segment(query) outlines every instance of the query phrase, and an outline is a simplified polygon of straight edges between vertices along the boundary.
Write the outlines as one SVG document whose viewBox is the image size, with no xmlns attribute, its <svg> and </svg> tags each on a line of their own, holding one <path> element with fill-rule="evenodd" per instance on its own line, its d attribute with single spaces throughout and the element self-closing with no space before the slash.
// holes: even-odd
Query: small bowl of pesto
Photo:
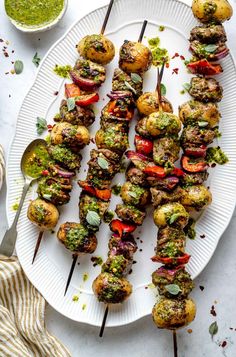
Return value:
<svg viewBox="0 0 236 357">
<path fill-rule="evenodd" d="M 35 32 L 39 32 L 48 30 L 55 26 L 63 17 L 67 9 L 68 4 L 68 0 L 5 0 L 5 7 L 6 13 L 8 17 L 14 26 L 21 31 L 30 33 Z"/>
</svg>

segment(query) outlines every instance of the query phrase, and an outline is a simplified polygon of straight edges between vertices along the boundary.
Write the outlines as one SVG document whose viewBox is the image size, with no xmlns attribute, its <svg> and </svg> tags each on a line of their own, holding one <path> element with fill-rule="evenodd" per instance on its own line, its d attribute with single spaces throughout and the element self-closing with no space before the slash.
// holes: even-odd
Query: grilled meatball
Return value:
<svg viewBox="0 0 236 357">
<path fill-rule="evenodd" d="M 181 178 L 181 183 L 183 186 L 196 185 L 201 185 L 205 181 L 208 179 L 209 173 L 205 172 L 193 173 L 185 173 Z"/>
<path fill-rule="evenodd" d="M 215 61 L 226 56 L 228 54 L 229 50 L 226 45 L 225 42 L 219 41 L 217 43 L 209 45 L 207 44 L 202 44 L 199 40 L 195 40 L 190 42 L 190 49 L 196 57 L 202 59 L 206 59 L 210 61 Z"/>
<path fill-rule="evenodd" d="M 62 224 L 59 229 L 57 235 L 58 239 L 65 245 L 65 247 L 74 253 L 78 254 L 92 254 L 95 250 L 97 246 L 97 239 L 95 235 L 88 231 L 88 229 L 82 225 L 78 223 L 72 222 L 67 222 Z"/>
<path fill-rule="evenodd" d="M 75 170 L 80 168 L 81 159 L 82 159 L 81 155 L 73 152 L 63 144 L 59 144 L 61 145 L 50 145 L 48 151 L 52 158 L 63 167 L 69 170 Z"/>
<path fill-rule="evenodd" d="M 154 207 L 158 207 L 160 205 L 170 202 L 176 202 L 180 201 L 184 192 L 184 190 L 179 187 L 178 187 L 169 193 L 165 191 L 161 190 L 157 188 L 152 188 L 150 189 L 152 197 L 152 202 Z"/>
<path fill-rule="evenodd" d="M 122 255 L 112 255 L 114 256 L 110 256 L 107 260 L 102 266 L 102 273 L 108 273 L 112 274 L 117 277 L 121 277 L 127 275 L 131 268 L 132 264 L 132 260 L 127 259 Z"/>
<path fill-rule="evenodd" d="M 149 190 L 144 188 L 137 185 L 135 185 L 130 182 L 125 182 L 121 189 L 121 197 L 125 204 L 129 205 L 133 205 L 139 207 L 145 206 L 149 201 L 150 193 L 149 195 Z"/>
<path fill-rule="evenodd" d="M 123 45 L 121 46 L 120 51 L 119 67 L 124 71 L 128 73 L 141 73 L 145 72 L 150 68 L 152 61 L 152 55 L 150 50 L 146 46 L 139 42 L 137 42 L 125 41 Z"/>
<path fill-rule="evenodd" d="M 27 216 L 29 220 L 40 228 L 40 230 L 47 230 L 55 228 L 59 218 L 59 213 L 56 207 L 51 203 L 45 201 L 41 199 L 38 198 L 32 201 L 31 201 L 28 207 Z"/>
<path fill-rule="evenodd" d="M 99 301 L 108 304 L 115 304 L 124 302 L 131 294 L 132 292 L 132 285 L 129 283 L 127 279 L 117 277 L 112 274 L 108 273 L 101 273 L 94 281 L 92 286 L 94 293 L 97 297 Z"/>
<path fill-rule="evenodd" d="M 80 220 L 84 226 L 88 227 L 90 229 L 95 231 L 99 229 L 99 226 L 97 225 L 94 226 L 90 224 L 87 220 L 87 216 L 88 212 L 92 211 L 97 213 L 101 220 L 103 218 L 109 206 L 109 202 L 106 202 L 89 195 L 82 192 L 80 196 L 79 205 L 79 214 Z"/>
<path fill-rule="evenodd" d="M 212 195 L 210 191 L 203 185 L 195 185 L 193 186 L 188 187 L 184 190 L 184 194 L 182 196 L 180 201 L 183 206 L 188 210 L 194 210 L 199 211 L 205 208 L 212 203 Z"/>
<path fill-rule="evenodd" d="M 168 225 L 172 225 L 172 226 L 184 228 L 187 224 L 188 223 L 189 215 L 185 209 L 180 203 L 175 202 L 173 203 L 169 203 L 165 204 L 158 208 L 154 210 L 154 222 L 159 228 L 164 227 Z"/>
<path fill-rule="evenodd" d="M 108 160 L 105 155 L 100 151 L 102 150 L 92 150 L 91 153 L 91 158 L 88 163 L 89 168 L 88 172 L 88 176 L 93 175 L 99 178 L 104 178 L 104 177 L 112 179 L 115 175 L 116 173 L 120 171 L 120 163 Z"/>
<path fill-rule="evenodd" d="M 175 176 L 170 176 L 163 178 L 151 177 L 147 177 L 147 179 L 149 186 L 154 187 L 161 190 L 172 191 L 177 186 L 179 182 L 179 178 Z"/>
<path fill-rule="evenodd" d="M 82 126 L 74 126 L 66 122 L 62 122 L 57 124 L 53 126 L 51 133 L 51 143 L 54 145 L 63 144 L 68 145 L 71 149 L 76 150 L 81 149 L 85 146 L 89 144 L 90 140 L 90 136 L 88 131 L 86 127 Z"/>
<path fill-rule="evenodd" d="M 151 135 L 148 130 L 147 127 L 147 121 L 148 117 L 144 117 L 143 119 L 139 120 L 135 127 L 136 132 L 140 135 L 146 138 L 150 138 L 151 136 Z"/>
<path fill-rule="evenodd" d="M 71 72 L 72 81 L 74 78 L 73 79 L 73 74 L 74 72 L 75 79 L 75 83 L 78 84 L 81 89 L 88 90 L 93 90 L 100 86 L 105 81 L 106 77 L 106 69 L 101 65 L 97 63 L 93 62 L 89 60 L 80 59 L 76 61 L 76 63 L 74 68 Z M 76 78 L 78 78 L 78 83 L 76 83 Z M 85 81 L 82 80 L 85 79 Z"/>
<path fill-rule="evenodd" d="M 159 111 L 159 100 L 157 92 L 146 92 L 138 98 L 137 103 L 137 108 L 140 114 L 144 116 L 147 116 L 155 112 Z M 168 112 L 173 113 L 173 108 L 170 102 L 163 96 L 162 97 L 162 108 L 164 112 Z"/>
<path fill-rule="evenodd" d="M 109 241 L 109 256 L 116 255 L 123 255 L 126 259 L 131 260 L 132 260 L 134 254 L 137 250 L 137 244 L 134 239 L 131 235 L 126 236 L 125 239 L 120 239 L 122 238 L 113 235 Z"/>
<path fill-rule="evenodd" d="M 127 83 L 136 91 L 131 93 L 135 96 L 133 97 L 139 97 L 142 93 L 143 78 L 138 74 L 134 75 L 130 75 L 126 73 L 121 69 L 120 68 L 116 68 L 114 72 L 113 78 L 112 81 L 112 90 L 115 91 L 125 91 L 130 90 L 126 83 Z M 134 77 L 137 80 L 133 80 Z"/>
<path fill-rule="evenodd" d="M 110 127 L 104 130 L 102 129 L 98 130 L 95 138 L 97 147 L 100 149 L 108 149 L 112 151 L 123 153 L 125 151 L 126 151 L 129 146 L 128 135 L 119 125 L 111 125 Z"/>
<path fill-rule="evenodd" d="M 161 138 L 157 139 L 154 141 L 153 152 L 153 159 L 156 165 L 162 165 L 160 166 L 175 164 L 173 163 L 179 159 L 179 157 L 180 145 L 177 137 L 169 137 L 168 136 Z"/>
<path fill-rule="evenodd" d="M 214 139 L 216 135 L 215 131 L 211 129 L 200 128 L 197 126 L 188 126 L 184 128 L 180 138 L 181 144 L 184 148 L 191 146 L 199 147 L 201 145 L 208 145 L 213 142 Z"/>
<path fill-rule="evenodd" d="M 52 177 L 48 176 L 40 179 L 38 183 L 38 187 L 37 192 L 40 198 L 47 200 L 56 205 L 62 205 L 68 203 L 70 199 L 70 194 L 69 194 L 72 189 L 72 185 L 71 184 L 70 179 L 58 177 Z"/>
<path fill-rule="evenodd" d="M 107 38 L 104 35 L 100 34 L 98 35 L 94 34 L 92 35 L 88 35 L 83 38 L 79 43 L 77 47 L 79 54 L 83 57 L 87 59 L 103 65 L 107 64 L 112 61 L 115 55 L 115 48 L 112 42 Z"/>
<path fill-rule="evenodd" d="M 129 181 L 133 184 L 138 185 L 142 187 L 146 187 L 148 184 L 146 179 L 146 175 L 140 169 L 131 166 L 126 172 L 126 177 L 127 181 Z"/>
<path fill-rule="evenodd" d="M 146 215 L 145 212 L 142 211 L 133 206 L 129 205 L 122 204 L 118 204 L 116 207 L 115 211 L 117 215 L 121 220 L 126 221 L 133 223 L 137 225 L 142 225 Z"/>
<path fill-rule="evenodd" d="M 198 40 L 199 41 L 203 43 L 207 43 L 211 44 L 216 43 L 219 41 L 226 42 L 227 40 L 226 33 L 224 27 L 220 24 L 212 24 L 208 25 L 203 25 L 194 27 L 191 31 L 190 36 L 190 41 Z"/>
<path fill-rule="evenodd" d="M 165 262 L 166 259 L 171 258 L 172 262 L 170 262 L 171 265 L 175 264 L 179 264 L 177 259 L 179 259 L 185 255 L 185 251 L 186 239 L 182 232 L 175 234 L 174 233 L 174 238 L 168 237 L 164 239 L 158 239 L 157 246 L 155 249 L 155 255 L 152 259 L 157 262 Z"/>
<path fill-rule="evenodd" d="M 179 116 L 181 120 L 184 125 L 194 125 L 198 123 L 199 122 L 207 122 L 209 127 L 213 127 L 217 126 L 221 117 L 217 104 L 209 102 L 210 103 L 204 103 L 197 101 L 191 100 L 179 106 Z"/>
<path fill-rule="evenodd" d="M 181 299 L 185 298 L 190 294 L 194 287 L 194 284 L 189 273 L 185 269 L 184 265 L 181 265 L 173 269 L 170 269 L 163 266 L 156 270 L 152 275 L 152 283 L 158 287 L 159 294 L 164 296 L 168 298 L 181 298 Z M 172 295 L 165 287 L 170 284 L 174 284 L 180 287 L 180 292 L 176 295 Z"/>
<path fill-rule="evenodd" d="M 181 129 L 181 122 L 179 118 L 175 115 L 171 113 L 159 112 L 155 112 L 153 113 L 147 117 L 146 126 L 148 133 L 153 137 L 157 137 L 161 135 L 177 135 Z"/>
<path fill-rule="evenodd" d="M 191 80 L 190 86 L 189 93 L 195 99 L 204 102 L 220 102 L 223 96 L 223 89 L 217 81 L 213 78 L 197 77 L 193 77 Z"/>
<path fill-rule="evenodd" d="M 95 120 L 95 115 L 92 109 L 88 107 L 83 107 L 77 106 L 71 111 L 68 110 L 67 104 L 66 100 L 62 100 L 60 107 L 60 116 L 54 118 L 55 121 L 60 122 L 60 121 L 67 122 L 73 125 L 82 125 L 86 127 L 88 127 L 92 125 Z"/>
<path fill-rule="evenodd" d="M 162 298 L 153 308 L 152 313 L 154 323 L 156 324 L 158 328 L 163 328 L 167 329 L 174 330 L 181 327 L 186 326 L 194 320 L 196 313 L 196 308 L 195 304 L 192 299 L 186 299 L 182 300 Z"/>
</svg>

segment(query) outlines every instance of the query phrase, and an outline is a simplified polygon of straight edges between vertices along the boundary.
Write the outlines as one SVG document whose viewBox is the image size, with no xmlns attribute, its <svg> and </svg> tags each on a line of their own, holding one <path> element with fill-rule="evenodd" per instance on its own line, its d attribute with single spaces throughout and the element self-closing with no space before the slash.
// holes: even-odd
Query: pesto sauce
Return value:
<svg viewBox="0 0 236 357">
<path fill-rule="evenodd" d="M 46 169 L 48 166 L 50 159 L 50 157 L 47 150 L 45 146 L 41 145 L 35 147 L 34 151 L 31 151 L 26 154 L 26 156 L 23 168 L 27 176 L 29 176 L 33 178 L 37 178 L 41 175 L 42 171 Z"/>
<path fill-rule="evenodd" d="M 72 228 L 67 232 L 66 237 L 65 245 L 68 249 L 72 251 L 76 251 L 81 244 L 83 244 L 83 240 L 87 237 L 88 237 L 88 231 L 82 226 L 76 228 Z"/>
<path fill-rule="evenodd" d="M 70 65 L 60 66 L 57 64 L 56 64 L 53 70 L 57 75 L 63 78 L 70 78 L 69 72 L 73 69 L 72 68 Z"/>
<path fill-rule="evenodd" d="M 158 37 L 154 37 L 156 38 L 151 38 L 148 40 L 148 44 L 152 54 L 152 64 L 155 66 L 161 66 L 163 62 L 164 58 L 167 63 L 168 63 L 170 58 L 169 59 L 169 54 L 166 48 L 160 48 L 160 38 Z"/>
<path fill-rule="evenodd" d="M 40 27 L 47 24 L 52 22 L 59 16 L 62 11 L 64 7 L 64 0 L 5 0 L 5 7 L 7 15 L 11 18 L 16 21 L 23 26 L 28 27 Z"/>
</svg>

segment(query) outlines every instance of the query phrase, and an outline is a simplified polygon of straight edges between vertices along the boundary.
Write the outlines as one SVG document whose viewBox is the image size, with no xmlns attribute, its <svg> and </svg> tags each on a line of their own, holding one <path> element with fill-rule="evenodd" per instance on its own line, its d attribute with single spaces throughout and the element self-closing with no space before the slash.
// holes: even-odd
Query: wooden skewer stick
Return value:
<svg viewBox="0 0 236 357">
<path fill-rule="evenodd" d="M 102 323 L 99 335 L 99 337 L 103 337 L 103 333 L 105 328 L 107 318 L 109 311 L 109 305 L 106 305 L 105 313 L 104 314 Z"/>
<path fill-rule="evenodd" d="M 159 109 L 159 111 L 163 111 L 162 104 L 162 99 L 161 88 L 161 84 L 163 76 L 165 64 L 165 60 L 164 59 L 161 69 L 161 70 L 160 72 L 158 67 L 157 72 L 157 82 L 156 91 L 158 95 Z"/>
<path fill-rule="evenodd" d="M 177 341 L 177 337 L 176 330 L 173 330 L 173 341 L 174 353 L 174 357 L 178 357 L 178 350 Z"/>
<path fill-rule="evenodd" d="M 107 303 L 103 318 L 100 331 L 99 336 L 99 337 L 103 337 L 104 330 L 106 325 L 106 321 L 108 316 L 109 310 L 109 306 Z M 138 42 L 142 42 L 143 36 L 145 32 L 148 21 L 146 20 L 144 20 L 141 31 L 139 37 Z"/>
<path fill-rule="evenodd" d="M 115 0 L 111 0 L 109 4 L 105 18 L 102 26 L 100 34 L 103 35 L 105 31 L 106 27 L 110 14 L 114 1 Z"/>
<path fill-rule="evenodd" d="M 66 295 L 68 288 L 70 284 L 71 279 L 73 275 L 74 270 L 77 260 L 78 256 L 77 255 L 73 255 L 73 259 L 71 267 L 67 281 L 65 291 L 64 296 Z M 105 31 L 106 27 L 111 11 L 113 4 L 114 4 L 114 0 L 111 0 L 108 7 L 104 21 L 101 29 L 100 34 L 103 35 Z"/>
<path fill-rule="evenodd" d="M 33 257 L 32 261 L 32 265 L 33 264 L 37 255 L 41 242 L 43 237 L 44 231 L 40 231 L 38 237 L 35 248 Z"/>
<path fill-rule="evenodd" d="M 64 296 L 66 295 L 67 291 L 71 281 L 75 267 L 78 257 L 77 253 L 76 255 L 75 253 L 72 257 L 73 259 L 72 263 L 68 277 L 65 289 Z"/>
</svg>

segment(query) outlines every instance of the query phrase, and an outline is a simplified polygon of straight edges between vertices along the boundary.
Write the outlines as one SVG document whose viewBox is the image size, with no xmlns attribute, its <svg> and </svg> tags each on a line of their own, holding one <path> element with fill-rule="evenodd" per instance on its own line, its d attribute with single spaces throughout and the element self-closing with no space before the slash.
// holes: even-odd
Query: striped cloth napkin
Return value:
<svg viewBox="0 0 236 357">
<path fill-rule="evenodd" d="M 37 290 L 33 286 L 26 277 L 16 257 L 8 258 L 0 256 L 0 357 L 70 357 L 71 355 L 61 342 L 59 341 L 46 330 L 44 317 L 45 309 L 45 300 Z"/>
</svg>

